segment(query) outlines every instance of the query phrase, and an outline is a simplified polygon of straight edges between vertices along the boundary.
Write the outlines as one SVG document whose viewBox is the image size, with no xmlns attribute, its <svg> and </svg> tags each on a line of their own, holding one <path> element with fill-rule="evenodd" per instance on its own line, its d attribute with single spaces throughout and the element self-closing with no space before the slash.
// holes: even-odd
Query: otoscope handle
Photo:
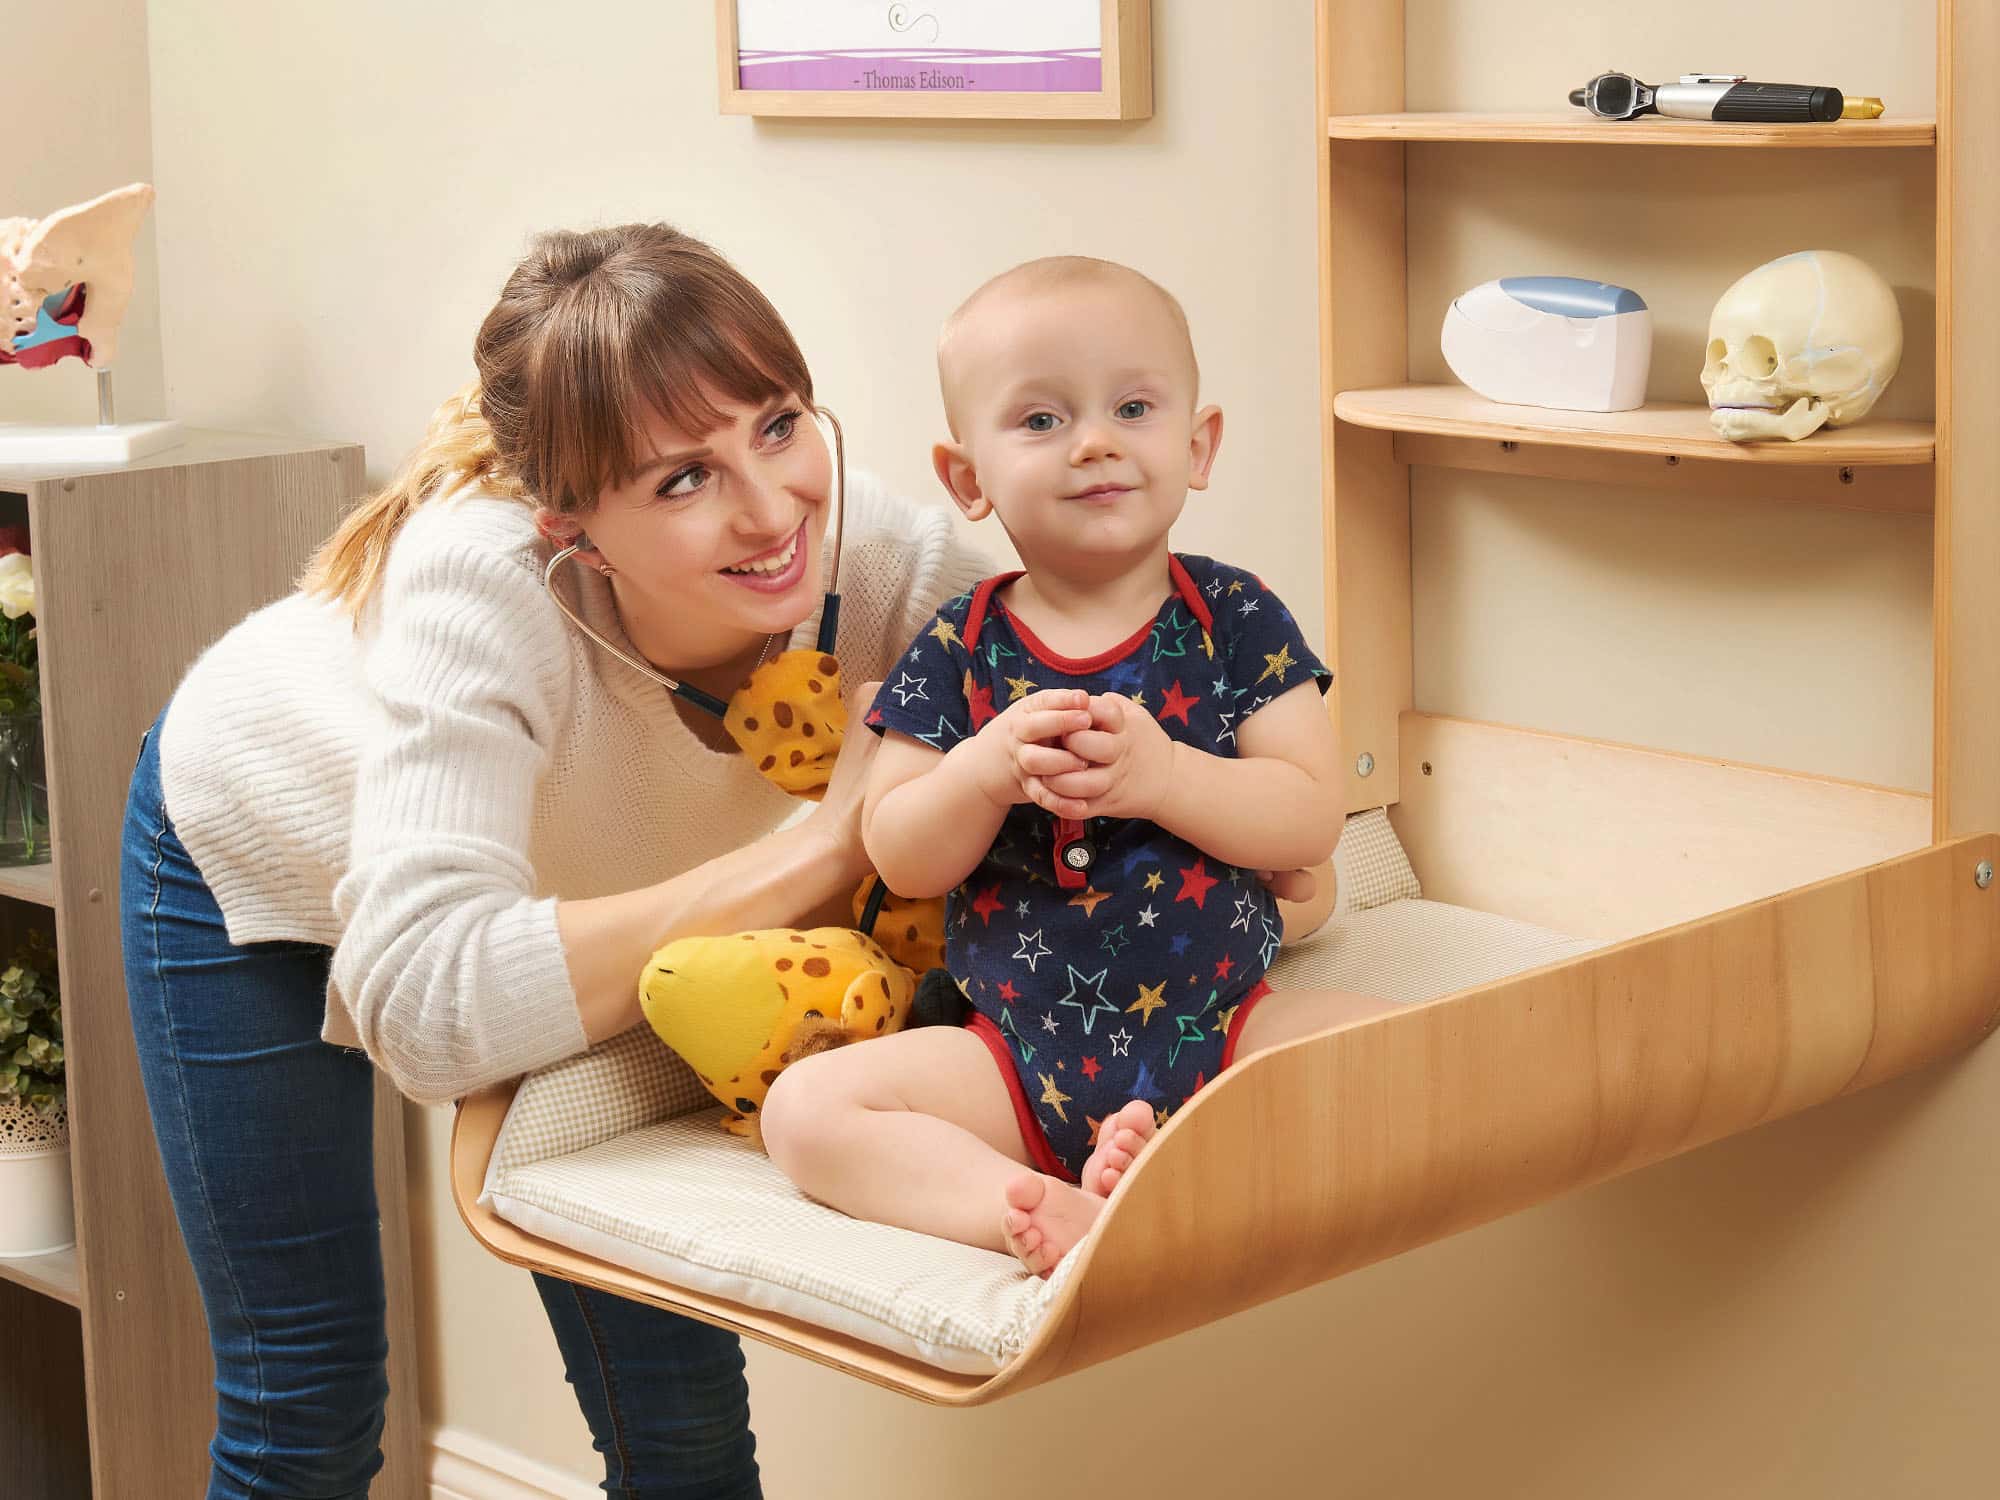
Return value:
<svg viewBox="0 0 2000 1500">
<path fill-rule="evenodd" d="M 1728 83 L 1660 84 L 1655 91 L 1655 107 L 1661 115 L 1739 123 L 1807 123 L 1840 120 L 1845 102 L 1841 91 L 1834 87 L 1745 81 Z"/>
</svg>

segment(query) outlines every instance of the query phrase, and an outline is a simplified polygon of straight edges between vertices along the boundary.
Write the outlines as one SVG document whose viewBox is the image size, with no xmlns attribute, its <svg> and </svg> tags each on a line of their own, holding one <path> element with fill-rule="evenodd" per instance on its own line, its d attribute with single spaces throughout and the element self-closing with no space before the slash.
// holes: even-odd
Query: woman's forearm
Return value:
<svg viewBox="0 0 2000 1500">
<path fill-rule="evenodd" d="M 973 765 L 975 740 L 966 740 L 944 755 L 932 768 L 883 792 L 864 813 L 862 834 L 865 849 L 888 887 L 901 896 L 918 899 L 945 893 L 964 881 L 987 855 L 1008 812 L 985 788 Z"/>
<path fill-rule="evenodd" d="M 1228 759 L 1176 742 L 1168 791 L 1154 819 L 1160 826 L 1216 859 L 1250 869 L 1313 868 L 1330 858 L 1339 836 L 1342 820 L 1338 799 L 1297 765 L 1274 757 Z"/>
<path fill-rule="evenodd" d="M 638 976 L 655 949 L 674 938 L 762 928 L 817 924 L 845 906 L 864 872 L 838 838 L 810 818 L 666 881 L 619 895 L 559 902 L 556 919 L 586 1036 L 593 1043 L 627 1030 L 642 1018 L 637 995 Z"/>
</svg>

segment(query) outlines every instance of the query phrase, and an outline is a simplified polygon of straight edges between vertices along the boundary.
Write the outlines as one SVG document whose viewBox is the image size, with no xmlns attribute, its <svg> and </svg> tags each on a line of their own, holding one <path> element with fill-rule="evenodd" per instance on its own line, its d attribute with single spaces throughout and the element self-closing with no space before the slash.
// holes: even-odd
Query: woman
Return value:
<svg viewBox="0 0 2000 1500">
<path fill-rule="evenodd" d="M 832 468 L 802 354 L 767 300 L 711 248 L 661 224 L 544 236 L 510 278 L 474 345 L 478 381 L 440 411 L 418 456 L 324 545 L 300 591 L 247 619 L 199 660 L 143 743 L 127 810 L 121 896 L 127 977 L 147 1094 L 178 1214 L 204 1298 L 219 1375 L 210 1497 L 363 1495 L 376 1470 L 386 1383 L 383 1282 L 370 1151 L 371 1062 L 412 1099 L 436 1103 L 572 1055 L 638 1022 L 634 978 L 654 947 L 675 935 L 839 920 L 863 868 L 858 797 L 874 735 L 849 736 L 822 804 L 778 832 L 798 806 L 748 766 L 713 720 L 572 629 L 541 582 L 556 547 L 579 548 L 556 580 L 583 621 L 624 650 L 723 699 L 769 652 L 812 642 L 824 582 Z M 735 1334 L 539 1275 L 537 1284 L 615 1495 L 736 1497 L 760 1494 L 741 1353 Z M 938 605 L 991 570 L 955 543 L 945 513 L 904 507 L 858 476 L 849 487 L 839 651 L 849 683 L 879 675 Z"/>
</svg>

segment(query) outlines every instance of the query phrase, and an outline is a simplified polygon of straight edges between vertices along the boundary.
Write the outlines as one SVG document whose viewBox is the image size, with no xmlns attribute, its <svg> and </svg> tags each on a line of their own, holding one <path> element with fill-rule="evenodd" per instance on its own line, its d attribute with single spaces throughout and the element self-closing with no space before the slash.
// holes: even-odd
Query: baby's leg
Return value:
<svg viewBox="0 0 2000 1500">
<path fill-rule="evenodd" d="M 1000 1222 L 1011 1186 L 1024 1177 L 1042 1184 L 1040 1219 L 1049 1220 L 1048 1239 L 1079 1240 L 1103 1204 L 1069 1184 L 1022 1170 L 1030 1162 L 1006 1085 L 986 1044 L 967 1029 L 927 1027 L 832 1050 L 800 1061 L 775 1080 L 759 1118 L 767 1152 L 802 1191 L 850 1215 L 1019 1255 L 1035 1271 L 1052 1245 L 1011 1243 Z"/>
<path fill-rule="evenodd" d="M 1317 989 L 1273 989 L 1254 1004 L 1238 1035 L 1234 1059 L 1354 1021 L 1366 1020 L 1403 1007 L 1401 1003 L 1345 991 Z"/>
</svg>

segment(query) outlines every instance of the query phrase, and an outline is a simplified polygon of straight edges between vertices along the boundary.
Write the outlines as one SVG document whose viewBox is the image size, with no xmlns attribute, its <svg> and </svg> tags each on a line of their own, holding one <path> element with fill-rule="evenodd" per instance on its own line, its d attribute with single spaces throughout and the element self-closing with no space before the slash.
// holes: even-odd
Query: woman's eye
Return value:
<svg viewBox="0 0 2000 1500">
<path fill-rule="evenodd" d="M 681 498 L 696 493 L 706 483 L 709 473 L 705 465 L 695 464 L 678 471 L 664 482 L 655 493 L 661 498 Z"/>
<path fill-rule="evenodd" d="M 766 439 L 780 444 L 790 439 L 802 414 L 796 410 L 789 410 L 774 418 L 764 431 Z"/>
<path fill-rule="evenodd" d="M 1122 420 L 1136 420 L 1143 417 L 1150 409 L 1151 403 L 1141 399 L 1133 399 L 1120 404 L 1116 413 Z"/>
<path fill-rule="evenodd" d="M 1037 412 L 1026 418 L 1023 425 L 1031 432 L 1046 433 L 1054 430 L 1058 420 L 1053 413 Z"/>
</svg>

